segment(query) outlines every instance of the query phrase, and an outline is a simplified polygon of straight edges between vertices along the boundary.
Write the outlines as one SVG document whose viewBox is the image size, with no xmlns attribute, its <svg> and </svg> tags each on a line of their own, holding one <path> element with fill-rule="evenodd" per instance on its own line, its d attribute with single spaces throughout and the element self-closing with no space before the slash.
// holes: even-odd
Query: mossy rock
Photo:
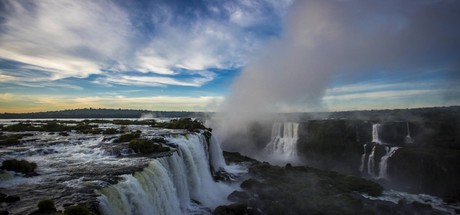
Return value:
<svg viewBox="0 0 460 215">
<path fill-rule="evenodd" d="M 140 153 L 154 153 L 167 152 L 171 150 L 167 147 L 163 147 L 160 143 L 164 143 L 166 142 L 164 139 L 160 138 L 150 139 L 138 138 L 139 139 L 134 139 L 130 141 L 129 146 L 129 148 L 133 149 L 135 152 Z"/>
<path fill-rule="evenodd" d="M 33 162 L 29 162 L 25 160 L 23 160 L 9 159 L 2 162 L 1 170 L 2 169 L 3 169 L 11 171 L 20 172 L 25 174 L 29 174 L 34 172 L 37 167 L 37 164 Z"/>
<path fill-rule="evenodd" d="M 64 215 L 89 215 L 91 214 L 88 208 L 85 207 L 80 205 L 75 205 L 77 206 L 72 206 L 65 208 L 64 213 Z"/>
<path fill-rule="evenodd" d="M 119 138 L 114 141 L 118 143 L 125 142 L 130 142 L 132 140 L 139 138 L 141 134 L 141 132 L 133 132 L 131 133 L 123 134 L 119 136 Z"/>
<path fill-rule="evenodd" d="M 37 207 L 40 209 L 37 211 L 42 212 L 55 212 L 56 210 L 55 205 L 53 200 L 49 199 L 44 199 L 46 200 L 41 200 L 37 205 Z"/>
</svg>

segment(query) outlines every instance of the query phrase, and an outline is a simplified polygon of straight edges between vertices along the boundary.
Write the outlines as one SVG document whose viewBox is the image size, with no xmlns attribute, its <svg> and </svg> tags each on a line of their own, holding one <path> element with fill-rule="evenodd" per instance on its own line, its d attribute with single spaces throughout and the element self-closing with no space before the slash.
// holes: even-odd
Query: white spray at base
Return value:
<svg viewBox="0 0 460 215">
<path fill-rule="evenodd" d="M 178 151 L 173 153 L 171 156 L 154 159 L 144 170 L 133 175 L 124 175 L 124 180 L 115 185 L 103 189 L 99 191 L 101 195 L 98 199 L 100 203 L 101 213 L 108 215 L 152 215 L 187 214 L 199 211 L 199 213 L 205 213 L 206 210 L 201 211 L 198 205 L 191 200 L 193 200 L 200 203 L 204 207 L 212 209 L 219 205 L 227 203 L 226 197 L 233 189 L 227 184 L 215 182 L 212 177 L 210 170 L 209 162 L 206 158 L 211 157 L 219 149 L 210 150 L 211 155 L 208 157 L 206 140 L 203 135 L 197 134 L 167 139 L 172 143 L 178 145 Z M 220 163 L 220 158 L 216 157 L 212 163 Z"/>
<path fill-rule="evenodd" d="M 267 145 L 264 150 L 270 155 L 275 156 L 275 159 L 279 159 L 284 161 L 288 161 L 297 159 L 297 150 L 298 132 L 299 124 L 297 123 L 288 122 L 284 123 L 277 122 L 272 125 L 271 140 Z"/>
</svg>

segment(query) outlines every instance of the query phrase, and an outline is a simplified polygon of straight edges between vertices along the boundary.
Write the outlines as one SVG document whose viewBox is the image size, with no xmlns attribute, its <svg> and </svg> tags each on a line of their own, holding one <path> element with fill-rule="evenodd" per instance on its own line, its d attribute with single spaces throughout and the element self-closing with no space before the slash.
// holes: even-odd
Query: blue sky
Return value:
<svg viewBox="0 0 460 215">
<path fill-rule="evenodd" d="M 91 107 L 96 108 L 126 108 L 159 110 L 218 111 L 229 95 L 239 95 L 233 89 L 238 87 L 253 62 L 264 62 L 260 59 L 272 44 L 288 40 L 293 23 L 297 29 L 312 29 L 325 24 L 320 20 L 311 24 L 315 17 L 308 16 L 308 22 L 292 21 L 296 3 L 292 0 L 240 0 L 218 1 L 207 0 L 103 1 L 56 1 L 52 0 L 28 1 L 6 0 L 0 2 L 0 112 L 27 112 Z M 445 25 L 448 30 L 441 32 L 453 37 L 452 41 L 446 40 L 444 45 L 435 42 L 416 53 L 430 52 L 430 55 L 407 53 L 415 58 L 400 58 L 409 61 L 414 59 L 419 67 L 414 66 L 392 67 L 392 63 L 378 61 L 373 67 L 355 67 L 357 72 L 341 72 L 350 68 L 334 68 L 321 83 L 316 97 L 322 110 L 376 109 L 450 105 L 460 105 L 458 81 L 458 60 L 456 66 L 451 66 L 459 57 L 458 31 L 451 26 L 460 27 L 455 22 Z M 360 24 L 359 30 L 371 31 L 387 24 L 394 28 L 405 28 L 412 19 L 403 19 L 413 11 L 408 9 L 396 15 L 384 12 Z M 288 100 L 281 99 L 276 111 L 306 111 L 313 110 L 307 103 L 312 101 L 298 97 Z M 257 73 L 262 81 L 271 75 L 274 80 L 290 73 L 282 69 L 273 73 Z M 305 84 L 318 73 L 305 71 Z M 425 1 L 428 9 L 443 1 Z M 453 3 L 453 13 L 459 11 L 458 3 Z M 249 96 L 254 88 L 243 88 Z M 449 20 L 453 17 L 448 16 L 437 21 Z M 256 86 L 259 78 L 250 81 Z M 348 1 L 360 5 L 360 1 Z M 312 90 L 308 87 L 295 89 Z M 438 37 L 435 33 L 430 39 Z M 303 41 L 309 38 L 299 37 Z M 382 50 L 389 53 L 394 50 Z M 382 24 L 387 20 L 395 20 Z"/>
</svg>

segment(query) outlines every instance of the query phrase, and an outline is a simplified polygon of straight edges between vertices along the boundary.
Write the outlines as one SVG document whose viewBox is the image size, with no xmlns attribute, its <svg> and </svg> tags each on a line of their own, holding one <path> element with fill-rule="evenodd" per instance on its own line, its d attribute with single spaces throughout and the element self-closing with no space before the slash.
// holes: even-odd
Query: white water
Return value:
<svg viewBox="0 0 460 215">
<path fill-rule="evenodd" d="M 271 140 L 264 149 L 269 154 L 275 156 L 275 159 L 280 159 L 286 161 L 293 160 L 297 159 L 297 150 L 298 130 L 299 124 L 297 123 L 288 122 L 284 123 L 276 122 L 272 127 Z"/>
<path fill-rule="evenodd" d="M 388 161 L 390 157 L 394 155 L 399 148 L 400 147 L 386 147 L 386 153 L 381 159 L 379 165 L 379 174 L 378 178 L 380 178 L 388 180 L 390 179 L 388 173 Z"/>
<path fill-rule="evenodd" d="M 205 138 L 201 135 L 189 135 L 186 137 L 182 136 L 178 138 L 168 138 L 169 141 L 178 145 L 180 149 L 171 156 L 157 159 L 150 162 L 149 166 L 142 171 L 133 175 L 124 175 L 124 181 L 112 186 L 105 188 L 100 191 L 102 195 L 99 199 L 102 212 L 107 215 L 127 215 L 182 214 L 187 214 L 192 211 L 197 212 L 197 205 L 192 203 L 191 200 L 199 201 L 204 207 L 212 209 L 219 205 L 227 203 L 226 197 L 233 189 L 229 185 L 215 182 L 211 176 L 209 163 L 207 159 L 203 159 L 207 157 Z M 205 213 L 208 211 L 203 210 L 199 213 Z"/>
<path fill-rule="evenodd" d="M 363 153 L 361 159 L 360 172 L 363 173 L 364 173 L 365 159 L 367 153 L 366 146 L 367 148 L 367 144 L 364 144 L 363 147 Z"/>
<path fill-rule="evenodd" d="M 406 123 L 407 129 L 407 136 L 405 138 L 405 143 L 410 144 L 414 143 L 414 141 L 411 136 L 410 133 L 410 131 L 409 122 Z"/>
<path fill-rule="evenodd" d="M 379 136 L 381 131 L 381 124 L 373 124 L 372 127 L 372 142 L 374 142 L 378 144 L 382 144 L 382 141 L 381 141 Z"/>
<path fill-rule="evenodd" d="M 417 202 L 430 205 L 435 209 L 453 215 L 458 214 L 454 211 L 457 209 L 460 209 L 460 205 L 453 205 L 447 204 L 439 197 L 423 194 L 411 194 L 403 192 L 392 190 L 385 190 L 382 195 L 377 197 L 369 196 L 365 194 L 363 196 L 369 199 L 374 200 L 380 200 L 392 202 L 398 204 L 400 200 L 404 200 L 408 203 Z"/>
<path fill-rule="evenodd" d="M 212 135 L 210 141 L 209 152 L 210 154 L 211 164 L 214 171 L 215 172 L 221 171 L 222 170 L 226 170 L 227 165 L 226 164 L 223 156 L 223 152 L 218 141 L 215 139 L 214 135 Z"/>
<path fill-rule="evenodd" d="M 375 175 L 375 171 L 374 156 L 376 148 L 376 145 L 374 145 L 368 159 L 368 165 L 367 174 L 368 172 L 369 176 L 374 177 Z"/>
</svg>

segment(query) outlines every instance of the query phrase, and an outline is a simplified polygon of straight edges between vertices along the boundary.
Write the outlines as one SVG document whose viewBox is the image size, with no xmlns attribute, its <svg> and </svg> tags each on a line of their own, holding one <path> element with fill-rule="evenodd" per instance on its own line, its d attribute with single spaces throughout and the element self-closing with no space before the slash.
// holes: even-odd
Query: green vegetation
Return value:
<svg viewBox="0 0 460 215">
<path fill-rule="evenodd" d="M 171 129 L 186 129 L 191 130 L 202 129 L 206 129 L 206 127 L 198 120 L 193 120 L 190 118 L 181 118 L 183 119 L 178 119 L 172 120 L 169 122 L 156 123 L 155 126 L 157 127 L 161 127 Z"/>
<path fill-rule="evenodd" d="M 41 129 L 38 127 L 36 127 L 31 124 L 27 123 L 22 123 L 21 121 L 21 123 L 10 125 L 6 127 L 3 128 L 3 131 L 19 132 L 26 131 L 38 131 Z"/>
<path fill-rule="evenodd" d="M 104 131 L 103 130 L 103 134 L 108 135 L 116 134 L 120 132 L 116 129 L 114 128 L 109 128 L 107 129 Z"/>
<path fill-rule="evenodd" d="M 1 170 L 2 169 L 3 169 L 11 171 L 20 172 L 25 174 L 29 174 L 35 172 L 33 171 L 37 168 L 37 164 L 33 162 L 29 162 L 25 160 L 22 160 L 10 159 L 2 162 Z"/>
<path fill-rule="evenodd" d="M 20 143 L 19 139 L 23 137 L 21 137 L 17 138 L 19 137 L 16 135 L 8 135 L 6 136 L 0 135 L 0 145 L 8 146 L 12 145 L 16 145 Z"/>
<path fill-rule="evenodd" d="M 114 141 L 117 143 L 126 142 L 128 142 L 134 139 L 139 138 L 141 133 L 140 131 L 135 131 L 137 132 L 127 133 L 129 134 L 124 134 L 120 135 L 118 139 Z"/>
<path fill-rule="evenodd" d="M 37 205 L 38 209 L 39 207 L 39 212 L 52 212 L 56 211 L 55 204 L 53 200 L 49 199 L 44 199 L 46 200 L 41 200 Z"/>
<path fill-rule="evenodd" d="M 166 152 L 171 150 L 167 147 L 164 147 L 160 144 L 166 142 L 163 138 L 145 139 L 141 138 L 139 139 L 135 139 L 131 140 L 129 144 L 129 148 L 133 149 L 135 152 L 140 153 L 144 153 L 144 154 L 148 153 L 152 153 L 157 152 L 155 153 L 162 152 Z"/>
<path fill-rule="evenodd" d="M 157 117 L 204 117 L 206 114 L 199 112 L 172 111 L 158 111 L 140 110 L 118 109 L 102 109 L 87 108 L 83 109 L 66 110 L 56 111 L 41 112 L 31 113 L 4 113 L 0 114 L 0 118 L 5 119 L 29 119 L 64 118 L 125 118 L 139 118 L 146 114 L 151 114 Z"/>
<path fill-rule="evenodd" d="M 91 214 L 89 210 L 85 207 L 80 205 L 75 205 L 77 206 L 72 206 L 65 208 L 64 215 L 89 215 Z"/>
</svg>

